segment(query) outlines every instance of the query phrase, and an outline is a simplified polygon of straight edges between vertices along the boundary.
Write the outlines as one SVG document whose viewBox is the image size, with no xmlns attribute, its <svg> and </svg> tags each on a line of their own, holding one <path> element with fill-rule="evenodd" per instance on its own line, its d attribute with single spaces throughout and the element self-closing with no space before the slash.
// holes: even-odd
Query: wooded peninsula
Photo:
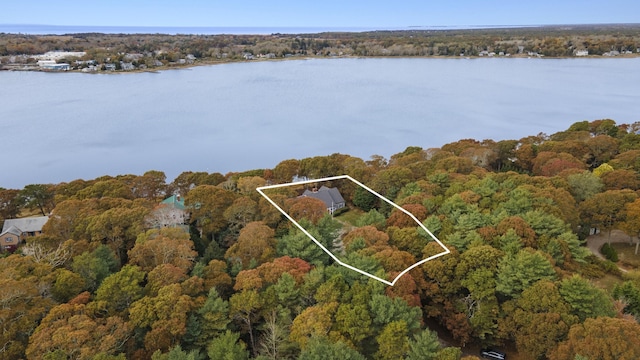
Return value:
<svg viewBox="0 0 640 360">
<path fill-rule="evenodd" d="M 219 35 L 107 34 L 91 33 L 56 35 L 32 35 L 0 33 L 0 70 L 82 70 L 86 72 L 109 71 L 157 70 L 166 68 L 251 60 L 267 60 L 302 57 L 545 57 L 637 56 L 640 52 L 640 24 L 635 24 L 606 25 L 576 25 L 500 28 L 457 30 L 421 30 L 350 32 L 332 32 L 307 34 L 233 35 Z M 37 61 L 55 61 L 47 64 Z M 53 64 L 65 64 L 68 66 L 57 66 Z"/>
<path fill-rule="evenodd" d="M 30 184 L 21 189 L 0 189 L 0 217 L 3 221 L 0 267 L 0 357 L 7 359 L 412 359 L 479 359 L 481 348 L 491 348 L 511 359 L 604 359 L 635 360 L 640 358 L 640 255 L 636 252 L 640 227 L 640 122 L 625 125 L 606 119 L 576 122 L 564 131 L 501 141 L 465 139 L 436 148 L 409 147 L 388 159 L 375 155 L 367 160 L 343 154 L 284 160 L 271 169 L 257 169 L 239 173 L 185 172 L 169 183 L 162 171 L 153 170 L 140 175 L 118 175 L 54 184 Z M 413 215 L 452 252 L 411 269 L 392 287 L 338 264 L 255 189 L 261 186 L 347 174 Z M 343 262 L 389 280 L 416 262 L 443 251 L 410 216 L 354 183 L 340 178 L 264 190 L 268 197 Z"/>
</svg>

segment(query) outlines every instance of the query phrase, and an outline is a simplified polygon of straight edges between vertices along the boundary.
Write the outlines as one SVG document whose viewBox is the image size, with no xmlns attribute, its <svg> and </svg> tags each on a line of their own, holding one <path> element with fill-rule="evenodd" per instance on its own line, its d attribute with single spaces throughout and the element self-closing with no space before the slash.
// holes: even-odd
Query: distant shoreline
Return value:
<svg viewBox="0 0 640 360">
<path fill-rule="evenodd" d="M 0 70 L 41 71 L 44 67 L 52 70 L 97 73 L 155 71 L 196 66 L 253 61 L 328 58 L 460 58 L 468 59 L 485 58 L 573 58 L 636 57 L 640 55 L 640 24 L 609 24 L 605 25 L 581 25 L 459 28 L 449 27 L 377 30 L 359 29 L 322 28 L 206 28 L 218 31 L 254 32 L 291 31 L 266 35 L 245 34 L 179 35 L 149 34 L 115 34 L 88 32 L 59 35 L 37 35 L 0 33 Z M 73 27 L 73 30 L 84 31 L 105 30 L 101 27 Z M 134 29 L 156 32 L 164 28 L 139 27 Z M 40 29 L 39 25 L 26 25 L 17 29 Z M 127 30 L 123 27 L 110 27 L 115 31 Z M 175 30 L 196 28 L 165 28 Z M 59 30 L 70 30 L 61 26 Z"/>
<path fill-rule="evenodd" d="M 91 75 L 104 74 L 111 75 L 128 74 L 151 73 L 159 73 L 163 71 L 180 70 L 206 66 L 213 66 L 229 64 L 286 61 L 317 60 L 348 59 L 429 59 L 438 60 L 436 59 L 450 60 L 469 60 L 514 59 L 563 60 L 587 59 L 591 60 L 604 59 L 630 59 L 640 57 L 640 53 L 635 53 L 609 57 L 605 56 L 559 57 L 538 57 L 525 55 L 501 56 L 486 57 L 480 56 L 377 56 L 336 56 L 332 57 L 320 56 L 311 56 L 284 58 L 247 60 L 232 60 L 224 61 L 206 60 L 197 62 L 193 64 L 177 64 L 149 69 L 138 69 L 125 71 L 121 70 L 111 71 L 104 71 L 84 72 L 80 69 L 76 69 L 64 71 L 42 69 L 35 65 L 28 66 L 0 64 L 0 71 L 15 71 L 32 72 L 55 73 L 81 73 Z"/>
</svg>

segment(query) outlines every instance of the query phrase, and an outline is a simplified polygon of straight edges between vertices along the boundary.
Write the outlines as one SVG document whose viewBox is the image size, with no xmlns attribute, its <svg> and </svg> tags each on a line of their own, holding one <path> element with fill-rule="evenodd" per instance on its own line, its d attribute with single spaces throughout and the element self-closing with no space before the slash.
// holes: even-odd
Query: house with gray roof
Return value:
<svg viewBox="0 0 640 360">
<path fill-rule="evenodd" d="M 12 251 L 16 249 L 19 244 L 25 241 L 27 237 L 35 236 L 41 234 L 43 226 L 45 225 L 49 218 L 48 216 L 42 216 L 38 217 L 32 217 L 16 219 L 5 219 L 1 234 L 0 235 L 0 247 L 4 250 Z"/>
<path fill-rule="evenodd" d="M 327 211 L 332 214 L 337 210 L 341 208 L 345 207 L 345 201 L 337 188 L 329 188 L 323 185 L 320 189 L 311 191 L 309 190 L 305 190 L 302 195 L 318 199 L 324 202 L 327 207 Z"/>
</svg>

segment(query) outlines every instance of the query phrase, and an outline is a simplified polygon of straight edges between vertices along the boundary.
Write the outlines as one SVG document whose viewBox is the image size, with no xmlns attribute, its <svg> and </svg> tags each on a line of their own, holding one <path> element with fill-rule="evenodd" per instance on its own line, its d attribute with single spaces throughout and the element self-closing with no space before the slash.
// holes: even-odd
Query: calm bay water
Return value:
<svg viewBox="0 0 640 360">
<path fill-rule="evenodd" d="M 233 34 L 237 35 L 254 34 L 272 34 L 276 33 L 289 34 L 318 33 L 330 31 L 334 32 L 339 31 L 351 32 L 374 31 L 378 28 L 348 27 L 343 27 L 339 28 L 335 27 L 170 27 L 120 26 L 86 26 L 52 25 L 12 24 L 0 24 L 0 33 L 29 34 L 52 34 L 57 35 L 83 33 L 124 34 L 167 34 L 171 35 L 180 34 L 212 35 L 223 34 Z M 403 30 L 406 28 L 397 28 L 396 30 Z"/>
<path fill-rule="evenodd" d="M 81 33 L 126 34 L 189 34 L 206 35 L 229 34 L 241 35 L 250 34 L 272 34 L 276 33 L 287 34 L 302 34 L 328 32 L 360 32 L 380 30 L 444 30 L 467 29 L 505 28 L 532 27 L 537 25 L 502 25 L 498 26 L 492 25 L 437 26 L 384 27 L 196 27 L 120 26 L 83 26 L 28 24 L 0 24 L 0 33 L 27 34 L 34 35 L 53 34 L 57 35 Z"/>
<path fill-rule="evenodd" d="M 621 124 L 640 121 L 640 59 L 341 59 L 238 63 L 150 73 L 96 75 L 73 73 L 0 72 L 0 132 L 3 136 L 0 187 L 19 188 L 31 183 L 56 183 L 80 178 L 91 179 L 102 175 L 141 174 L 150 169 L 165 171 L 169 181 L 183 171 L 229 172 L 273 167 L 282 160 L 341 152 L 366 159 L 375 153 L 387 157 L 410 146 L 435 147 L 464 138 L 504 140 L 563 130 L 576 121 L 610 118 Z"/>
</svg>

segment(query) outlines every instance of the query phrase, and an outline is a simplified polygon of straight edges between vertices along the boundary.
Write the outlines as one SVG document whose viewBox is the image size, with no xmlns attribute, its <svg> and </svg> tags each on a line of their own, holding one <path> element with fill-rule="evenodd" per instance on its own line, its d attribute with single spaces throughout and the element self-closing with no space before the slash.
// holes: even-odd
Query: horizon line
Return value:
<svg viewBox="0 0 640 360">
<path fill-rule="evenodd" d="M 623 22 L 619 23 L 603 22 L 601 23 L 549 23 L 527 24 L 462 24 L 440 25 L 343 25 L 248 25 L 149 25 L 117 25 L 95 24 L 58 24 L 36 23 L 0 23 L 0 26 L 40 26 L 63 27 L 108 27 L 117 28 L 121 27 L 140 28 L 153 28 L 157 27 L 174 28 L 378 28 L 382 29 L 389 28 L 438 28 L 461 27 L 531 27 L 554 26 L 578 26 L 601 25 L 640 25 L 640 22 L 630 23 Z"/>
</svg>

